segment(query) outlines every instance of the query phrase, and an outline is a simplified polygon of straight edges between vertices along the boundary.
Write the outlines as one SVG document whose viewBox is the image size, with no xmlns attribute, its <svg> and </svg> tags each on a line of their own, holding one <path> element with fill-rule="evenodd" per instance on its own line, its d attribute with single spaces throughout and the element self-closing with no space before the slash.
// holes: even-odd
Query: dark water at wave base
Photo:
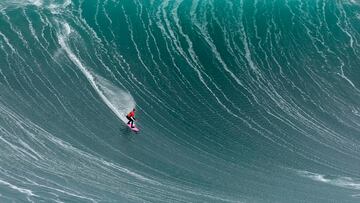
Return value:
<svg viewBox="0 0 360 203">
<path fill-rule="evenodd" d="M 360 114 L 359 101 L 360 83 L 359 54 L 360 6 L 358 1 L 218 1 L 212 0 L 170 1 L 65 0 L 61 1 L 31 0 L 4 1 L 0 3 L 0 193 L 0 202 L 321 202 L 358 202 L 360 195 Z M 136 106 L 140 134 L 135 134 L 128 129 L 124 115 Z"/>
</svg>

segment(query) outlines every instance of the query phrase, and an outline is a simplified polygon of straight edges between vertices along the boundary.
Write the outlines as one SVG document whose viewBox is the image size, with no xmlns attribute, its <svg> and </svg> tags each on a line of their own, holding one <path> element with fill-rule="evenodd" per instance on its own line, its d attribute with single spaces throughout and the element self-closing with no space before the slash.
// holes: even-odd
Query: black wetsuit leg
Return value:
<svg viewBox="0 0 360 203">
<path fill-rule="evenodd" d="M 127 116 L 125 117 L 129 120 L 127 124 L 130 124 L 131 122 L 131 126 L 133 126 L 133 122 L 134 122 L 132 118 Z"/>
</svg>

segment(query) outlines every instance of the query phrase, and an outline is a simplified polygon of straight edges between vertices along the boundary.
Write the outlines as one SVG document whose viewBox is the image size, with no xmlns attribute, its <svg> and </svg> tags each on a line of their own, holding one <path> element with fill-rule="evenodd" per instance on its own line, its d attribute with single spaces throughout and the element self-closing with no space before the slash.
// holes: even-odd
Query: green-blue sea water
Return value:
<svg viewBox="0 0 360 203">
<path fill-rule="evenodd" d="M 0 202 L 360 202 L 360 2 L 356 0 L 262 0 L 7 0 L 1 0 L 0 5 Z M 141 132 L 135 134 L 125 124 L 125 114 L 136 107 L 136 124 Z"/>
</svg>

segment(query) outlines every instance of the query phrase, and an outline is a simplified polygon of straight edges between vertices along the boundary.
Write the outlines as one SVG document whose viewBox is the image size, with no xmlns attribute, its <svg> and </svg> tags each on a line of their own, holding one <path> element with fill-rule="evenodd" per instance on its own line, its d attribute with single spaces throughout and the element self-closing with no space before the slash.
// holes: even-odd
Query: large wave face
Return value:
<svg viewBox="0 0 360 203">
<path fill-rule="evenodd" d="M 0 3 L 0 187 L 0 200 L 20 202 L 280 202 L 358 202 L 360 195 L 360 68 L 360 6 L 358 1 L 263 1 L 167 0 L 163 1 L 119 0 L 24 0 L 6 1 Z M 134 134 L 125 124 L 124 115 L 135 106 L 140 134 Z"/>
</svg>

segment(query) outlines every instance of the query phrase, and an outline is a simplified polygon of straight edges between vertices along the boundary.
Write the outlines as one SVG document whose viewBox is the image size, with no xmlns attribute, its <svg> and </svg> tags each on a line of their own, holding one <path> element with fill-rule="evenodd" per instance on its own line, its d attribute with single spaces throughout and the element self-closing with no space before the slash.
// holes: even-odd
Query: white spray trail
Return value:
<svg viewBox="0 0 360 203">
<path fill-rule="evenodd" d="M 135 107 L 135 102 L 132 96 L 127 92 L 114 85 L 103 77 L 97 75 L 91 71 L 84 65 L 81 62 L 78 57 L 74 54 L 66 43 L 66 38 L 70 35 L 72 31 L 69 25 L 65 23 L 63 24 L 64 28 L 63 33 L 58 35 L 58 41 L 61 47 L 65 52 L 73 63 L 79 68 L 86 77 L 91 85 L 108 107 L 114 112 L 116 116 L 124 122 L 126 122 L 125 114 L 133 108 Z"/>
</svg>

